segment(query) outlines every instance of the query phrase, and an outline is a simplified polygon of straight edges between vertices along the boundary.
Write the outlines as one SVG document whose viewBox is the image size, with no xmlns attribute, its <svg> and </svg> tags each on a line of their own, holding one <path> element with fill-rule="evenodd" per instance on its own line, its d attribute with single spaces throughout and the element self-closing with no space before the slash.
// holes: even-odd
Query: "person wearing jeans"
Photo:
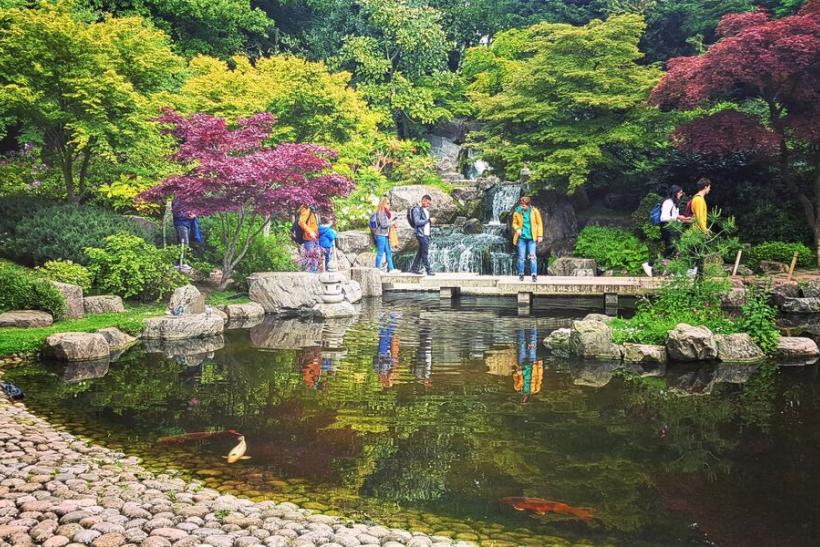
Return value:
<svg viewBox="0 0 820 547">
<path fill-rule="evenodd" d="M 389 241 L 389 235 L 391 227 L 395 221 L 395 219 L 389 208 L 388 199 L 384 196 L 378 204 L 376 212 L 376 224 L 373 230 L 373 234 L 376 245 L 376 250 L 375 267 L 380 270 L 384 259 L 386 259 L 388 272 L 393 273 L 397 272 L 393 265 L 392 250 Z"/>
<path fill-rule="evenodd" d="M 428 257 L 431 234 L 431 226 L 436 223 L 436 218 L 431 216 L 429 210 L 432 200 L 431 195 L 424 195 L 421 200 L 420 204 L 414 207 L 411 211 L 411 216 L 413 221 L 412 226 L 419 244 L 419 248 L 414 258 L 411 268 L 411 273 L 420 274 L 420 268 L 423 266 L 429 276 L 435 275 L 432 270 Z"/>
<path fill-rule="evenodd" d="M 517 246 L 518 254 L 518 273 L 520 282 L 524 280 L 525 266 L 528 259 L 530 265 L 530 272 L 532 276 L 532 281 L 537 281 L 537 265 L 536 244 L 543 240 L 543 225 L 540 212 L 536 208 L 531 206 L 531 198 L 523 195 L 513 213 L 512 227 L 514 231 L 513 244 Z"/>
</svg>

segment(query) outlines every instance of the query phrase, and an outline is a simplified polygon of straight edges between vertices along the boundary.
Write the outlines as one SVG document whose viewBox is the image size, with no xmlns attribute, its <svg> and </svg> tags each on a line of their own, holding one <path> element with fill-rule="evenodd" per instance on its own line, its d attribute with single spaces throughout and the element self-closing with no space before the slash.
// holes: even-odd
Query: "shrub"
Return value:
<svg viewBox="0 0 820 547">
<path fill-rule="evenodd" d="M 646 245 L 640 241 L 634 235 L 623 229 L 599 226 L 587 226 L 580 233 L 576 243 L 574 255 L 580 257 L 594 259 L 599 267 L 609 270 L 625 270 L 631 273 L 640 272 L 641 264 L 648 259 L 649 253 Z"/>
<path fill-rule="evenodd" d="M 82 265 L 76 264 L 69 260 L 54 260 L 46 262 L 43 266 L 35 269 L 40 276 L 50 280 L 77 285 L 81 286 L 85 292 L 91 288 L 91 275 L 87 269 Z"/>
<path fill-rule="evenodd" d="M 139 237 L 126 233 L 119 233 L 105 238 L 102 249 L 90 247 L 85 250 L 89 260 L 89 270 L 94 278 L 94 283 L 101 291 L 114 293 L 124 298 L 137 298 L 143 301 L 155 301 L 187 282 L 186 278 L 175 269 L 173 264 L 178 252 L 178 247 L 170 247 L 166 249 L 159 249 Z"/>
<path fill-rule="evenodd" d="M 28 210 L 25 217 L 21 218 L 0 243 L 2 254 L 18 262 L 34 265 L 57 259 L 69 260 L 79 264 L 87 264 L 88 258 L 83 251 L 87 247 L 99 247 L 103 242 L 104 238 L 118 232 L 124 232 L 149 239 L 153 235 L 145 228 L 119 215 L 94 206 L 79 206 L 67 203 L 58 203 L 44 208 Z"/>
<path fill-rule="evenodd" d="M 768 291 L 760 288 L 750 287 L 746 293 L 746 302 L 742 307 L 741 316 L 737 322 L 739 330 L 750 335 L 766 354 L 772 354 L 777 347 L 780 335 L 776 325 L 776 319 L 777 313 L 775 309 L 769 302 Z"/>
<path fill-rule="evenodd" d="M 632 213 L 631 218 L 637 234 L 642 235 L 646 240 L 660 242 L 661 238 L 660 227 L 652 224 L 650 220 L 650 214 L 652 209 L 658 204 L 663 202 L 664 198 L 660 195 L 656 193 L 648 193 L 641 201 L 637 209 Z"/>
<path fill-rule="evenodd" d="M 772 241 L 759 244 L 751 248 L 748 252 L 746 258 L 746 264 L 752 268 L 756 268 L 762 260 L 776 261 L 789 264 L 795 252 L 799 253 L 797 265 L 801 267 L 812 268 L 816 263 L 816 256 L 804 243 L 791 243 L 779 241 Z"/>
<path fill-rule="evenodd" d="M 19 309 L 30 309 L 48 311 L 56 320 L 61 318 L 65 311 L 65 302 L 61 293 L 48 281 L 37 277 L 30 271 L 14 265 L 0 262 L 0 302 L 0 311 Z"/>
</svg>

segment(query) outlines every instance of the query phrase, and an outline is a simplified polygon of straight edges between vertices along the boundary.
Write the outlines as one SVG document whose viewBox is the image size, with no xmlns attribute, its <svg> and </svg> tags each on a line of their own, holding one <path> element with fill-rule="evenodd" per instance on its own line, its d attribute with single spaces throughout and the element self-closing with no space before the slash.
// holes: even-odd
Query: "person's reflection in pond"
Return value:
<svg viewBox="0 0 820 547">
<path fill-rule="evenodd" d="M 380 383 L 383 388 L 388 388 L 393 386 L 393 374 L 398 361 L 399 340 L 396 331 L 397 321 L 399 316 L 395 313 L 391 313 L 387 316 L 386 320 L 379 329 L 379 337 L 378 348 L 373 360 L 373 365 L 374 371 L 378 374 Z"/>
<path fill-rule="evenodd" d="M 521 402 L 526 403 L 532 395 L 540 392 L 543 378 L 543 363 L 537 359 L 537 352 L 538 336 L 537 329 L 517 329 L 518 358 L 517 364 L 513 370 L 513 382 L 514 388 L 521 396 Z"/>
<path fill-rule="evenodd" d="M 320 362 L 321 354 L 319 348 L 310 348 L 304 350 L 300 356 L 298 362 L 298 367 L 302 374 L 305 385 L 308 389 L 320 389 L 322 382 L 322 368 Z"/>
<path fill-rule="evenodd" d="M 431 326 L 428 321 L 423 321 L 419 327 L 419 345 L 416 353 L 411 365 L 412 372 L 417 381 L 421 383 L 426 387 L 432 387 L 432 335 Z"/>
</svg>

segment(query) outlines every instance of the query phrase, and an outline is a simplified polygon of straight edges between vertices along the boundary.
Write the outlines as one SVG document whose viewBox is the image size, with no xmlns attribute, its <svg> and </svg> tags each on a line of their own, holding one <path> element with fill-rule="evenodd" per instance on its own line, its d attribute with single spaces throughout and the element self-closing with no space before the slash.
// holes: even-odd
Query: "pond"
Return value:
<svg viewBox="0 0 820 547">
<path fill-rule="evenodd" d="M 548 332 L 592 311 L 596 302 L 537 300 L 533 317 L 521 317 L 503 300 L 465 298 L 448 305 L 433 299 L 388 297 L 365 306 L 359 319 L 322 324 L 290 319 L 270 320 L 251 329 L 230 331 L 222 338 L 162 347 L 136 347 L 106 368 L 30 364 L 7 370 L 5 377 L 26 390 L 28 407 L 72 432 L 143 458 L 149 470 L 177 473 L 228 493 L 284 501 L 360 520 L 506 544 L 540 545 L 577 543 L 627 545 L 815 545 L 820 530 L 820 383 L 816 366 L 788 368 L 672 365 L 667 369 L 616 370 L 615 364 L 563 360 L 549 357 L 540 343 Z M 231 430 L 244 434 L 250 459 L 228 464 L 224 458 L 238 441 L 228 434 L 186 441 L 182 434 Z M 553 505 L 528 500 L 501 500 L 512 497 L 544 498 Z"/>
</svg>

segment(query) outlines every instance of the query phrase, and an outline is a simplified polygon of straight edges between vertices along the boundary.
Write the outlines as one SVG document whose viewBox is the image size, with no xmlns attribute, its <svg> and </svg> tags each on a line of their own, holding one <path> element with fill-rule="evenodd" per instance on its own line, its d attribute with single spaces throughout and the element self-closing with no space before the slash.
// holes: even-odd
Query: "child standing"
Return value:
<svg viewBox="0 0 820 547">
<path fill-rule="evenodd" d="M 338 235 L 332 227 L 333 223 L 329 219 L 319 226 L 319 245 L 324 255 L 325 271 L 329 271 L 332 250 L 335 245 L 335 241 Z"/>
</svg>

